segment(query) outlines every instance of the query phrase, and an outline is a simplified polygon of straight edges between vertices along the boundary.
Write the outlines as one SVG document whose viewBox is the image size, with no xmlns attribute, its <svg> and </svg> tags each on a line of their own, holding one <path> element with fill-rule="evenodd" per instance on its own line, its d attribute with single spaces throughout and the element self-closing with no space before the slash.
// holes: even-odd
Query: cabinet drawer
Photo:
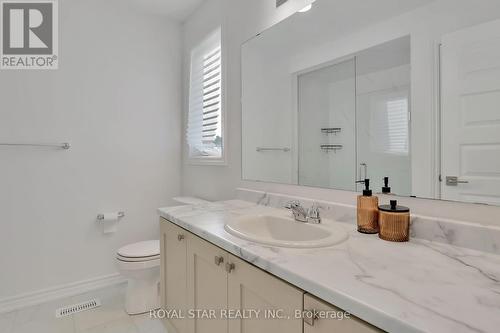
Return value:
<svg viewBox="0 0 500 333">
<path fill-rule="evenodd" d="M 304 322 L 304 333 L 332 333 L 336 332 L 343 333 L 379 333 L 383 331 L 351 315 L 347 318 L 340 319 L 344 312 L 344 311 L 334 306 L 308 294 L 304 295 L 304 311 L 311 313 L 318 312 L 324 317 L 322 318 L 315 319 L 308 315 Z"/>
</svg>

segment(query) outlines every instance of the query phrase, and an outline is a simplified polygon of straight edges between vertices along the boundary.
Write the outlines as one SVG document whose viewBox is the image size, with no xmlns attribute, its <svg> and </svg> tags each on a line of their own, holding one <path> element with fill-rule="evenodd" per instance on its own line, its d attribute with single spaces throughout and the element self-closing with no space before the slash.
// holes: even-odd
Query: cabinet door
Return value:
<svg viewBox="0 0 500 333">
<path fill-rule="evenodd" d="M 191 234 L 187 244 L 187 256 L 188 274 L 187 278 L 188 284 L 188 305 L 189 309 L 198 311 L 194 318 L 188 320 L 188 333 L 223 333 L 227 332 L 227 320 L 221 319 L 220 315 L 221 311 L 227 309 L 227 274 L 224 267 L 227 257 L 225 252 L 217 247 Z"/>
<path fill-rule="evenodd" d="M 162 218 L 160 223 L 161 231 L 161 247 L 162 297 L 162 304 L 165 309 L 185 312 L 187 309 L 187 253 L 187 239 L 191 236 L 187 231 L 171 223 Z M 178 319 L 173 314 L 169 320 L 170 323 L 178 333 L 182 333 L 186 331 L 185 324 L 185 320 Z"/>
<path fill-rule="evenodd" d="M 294 333 L 302 333 L 302 320 L 295 317 L 295 310 L 302 311 L 303 292 L 287 283 L 251 265 L 236 257 L 229 255 L 229 265 L 235 265 L 229 267 L 228 282 L 228 309 L 240 311 L 249 310 L 255 310 L 259 311 L 258 317 L 255 313 L 243 312 L 239 312 L 249 318 L 230 319 L 228 322 L 229 326 L 229 332 L 234 333 L 275 333 L 279 332 Z"/>
<path fill-rule="evenodd" d="M 304 297 L 304 307 L 305 311 L 312 313 L 311 311 L 318 311 L 323 315 L 328 314 L 329 319 L 312 319 L 308 315 L 304 321 L 304 333 L 330 333 L 334 332 L 349 333 L 375 333 L 384 332 L 377 328 L 351 315 L 347 318 L 340 320 L 340 316 L 337 315 L 337 319 L 333 318 L 330 314 L 339 313 L 343 313 L 343 311 L 310 295 L 306 294 Z"/>
</svg>

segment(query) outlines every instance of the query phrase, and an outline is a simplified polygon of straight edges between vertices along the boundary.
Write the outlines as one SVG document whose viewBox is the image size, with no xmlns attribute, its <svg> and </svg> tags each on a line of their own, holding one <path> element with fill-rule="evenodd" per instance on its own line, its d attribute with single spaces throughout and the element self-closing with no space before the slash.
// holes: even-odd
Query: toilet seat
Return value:
<svg viewBox="0 0 500 333">
<path fill-rule="evenodd" d="M 117 254 L 116 259 L 117 257 L 117 260 L 125 262 L 142 262 L 151 261 L 155 260 L 160 259 L 160 255 L 157 255 L 145 257 L 135 257 L 135 258 L 120 256 L 122 255 Z"/>
<path fill-rule="evenodd" d="M 117 255 L 124 258 L 146 258 L 160 255 L 160 244 L 159 240 L 151 240 L 130 244 L 125 246 L 121 248 L 117 251 Z"/>
<path fill-rule="evenodd" d="M 154 260 L 142 261 L 124 261 L 117 258 L 117 260 L 118 268 L 123 271 L 127 271 L 144 270 L 155 267 L 160 266 L 160 260 L 159 258 Z"/>
<path fill-rule="evenodd" d="M 159 240 L 149 240 L 151 241 L 137 242 L 139 243 L 130 244 L 121 248 L 117 252 L 117 261 L 125 263 L 137 263 L 150 262 L 151 265 L 154 260 L 159 262 L 160 254 L 160 247 Z"/>
</svg>

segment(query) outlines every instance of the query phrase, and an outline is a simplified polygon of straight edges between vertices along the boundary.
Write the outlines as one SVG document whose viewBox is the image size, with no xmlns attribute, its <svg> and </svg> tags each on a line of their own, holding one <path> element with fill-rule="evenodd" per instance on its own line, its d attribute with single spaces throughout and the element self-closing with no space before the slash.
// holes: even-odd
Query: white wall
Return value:
<svg viewBox="0 0 500 333">
<path fill-rule="evenodd" d="M 241 44 L 256 33 L 291 14 L 302 5 L 302 1 L 290 1 L 286 6 L 276 10 L 273 5 L 274 1 L 260 0 L 249 1 L 239 0 L 208 0 L 184 26 L 185 49 L 189 49 L 198 36 L 204 34 L 208 29 L 224 23 L 226 34 L 224 41 L 227 48 L 226 64 L 227 68 L 226 82 L 227 86 L 228 134 L 229 164 L 225 167 L 187 166 L 183 169 L 183 192 L 213 200 L 233 198 L 235 187 L 242 186 L 269 191 L 313 194 L 335 198 L 346 197 L 349 202 L 353 202 L 351 194 L 344 196 L 342 191 L 311 189 L 295 186 L 241 181 L 241 143 L 240 62 Z M 412 71 L 418 75 L 412 75 L 413 124 L 430 130 L 420 137 L 412 137 L 412 142 L 419 141 L 423 143 L 421 152 L 413 151 L 418 168 L 413 172 L 418 177 L 427 177 L 428 182 L 419 184 L 423 187 L 413 189 L 415 194 L 426 193 L 433 188 L 435 183 L 428 171 L 434 169 L 434 162 L 417 156 L 428 156 L 428 150 L 434 150 L 436 138 L 434 112 L 436 108 L 436 62 L 437 46 L 443 34 L 500 17 L 500 2 L 496 0 L 438 0 L 429 5 L 380 24 L 346 35 L 325 47 L 325 52 L 315 52 L 329 60 L 338 58 L 396 38 L 411 34 L 412 38 Z M 432 211 L 439 215 L 444 207 L 457 207 L 457 204 L 434 204 Z M 473 208 L 459 211 L 468 213 L 456 216 L 473 219 L 476 215 Z M 214 4 L 220 5 L 224 13 L 216 15 L 207 15 L 212 11 L 216 11 Z M 484 208 L 477 205 L 479 211 L 498 212 L 499 208 L 493 207 Z M 407 204 L 421 205 L 422 200 L 408 199 Z M 313 59 L 305 56 L 302 58 L 318 63 L 326 62 L 322 59 Z M 307 63 L 300 64 L 298 58 L 297 63 L 298 68 L 311 67 Z M 184 69 L 184 78 L 188 77 L 185 64 Z"/>
<path fill-rule="evenodd" d="M 65 0 L 60 3 L 60 68 L 56 71 L 0 71 L 0 142 L 71 142 L 72 150 L 17 148 L 0 148 L 0 299 L 66 284 L 116 273 L 115 258 L 116 249 L 130 242 L 158 238 L 158 222 L 156 208 L 168 205 L 170 198 L 180 193 L 180 87 L 180 26 L 159 17 L 140 13 L 119 0 Z M 96 220 L 97 213 L 125 210 L 126 214 L 116 234 L 104 236 Z"/>
</svg>

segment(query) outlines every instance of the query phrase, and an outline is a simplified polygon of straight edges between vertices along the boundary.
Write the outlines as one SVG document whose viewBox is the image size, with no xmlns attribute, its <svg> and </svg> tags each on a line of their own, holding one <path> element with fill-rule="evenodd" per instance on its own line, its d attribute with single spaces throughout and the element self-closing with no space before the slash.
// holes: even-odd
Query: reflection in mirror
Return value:
<svg viewBox="0 0 500 333">
<path fill-rule="evenodd" d="M 410 38 L 406 37 L 372 48 L 356 56 L 356 102 L 357 150 L 358 164 L 363 170 L 358 173 L 358 179 L 370 178 L 373 188 L 379 191 L 383 186 L 383 178 L 389 176 L 393 193 L 405 196 L 411 195 L 411 180 L 409 117 L 410 113 L 409 106 L 411 77 L 410 60 Z"/>
<path fill-rule="evenodd" d="M 441 167 L 441 198 L 452 200 L 500 205 L 500 22 L 498 20 L 452 33 L 443 38 L 441 54 L 442 71 L 441 82 L 442 86 L 441 131 L 442 150 Z"/>
<path fill-rule="evenodd" d="M 355 58 L 346 61 L 330 65 L 299 75 L 298 80 L 298 108 L 299 184 L 308 186 L 325 187 L 354 191 L 356 174 L 355 138 L 356 116 L 355 112 L 356 104 L 356 73 Z"/>
<path fill-rule="evenodd" d="M 360 191 L 362 186 L 355 182 L 370 177 L 374 193 L 381 192 L 384 178 L 388 176 L 392 194 L 500 205 L 500 22 L 498 14 L 491 16 L 497 20 L 483 23 L 468 16 L 463 2 L 451 9 L 443 0 L 380 0 L 376 1 L 356 0 L 317 0 L 308 12 L 295 14 L 242 45 L 242 177 L 246 180 L 272 182 L 355 191 Z M 449 23 L 442 20 L 442 12 L 449 14 Z"/>
<path fill-rule="evenodd" d="M 318 68 L 298 75 L 298 131 L 299 185 L 322 187 L 356 191 L 355 181 L 371 177 L 374 188 L 383 188 L 383 177 L 390 176 L 394 185 L 393 190 L 400 195 L 411 195 L 411 179 L 409 122 L 410 70 L 410 38 L 406 37 L 370 49 L 359 53 L 348 60 Z"/>
<path fill-rule="evenodd" d="M 244 158 L 246 162 L 252 161 L 252 169 L 245 164 L 244 171 L 247 179 L 288 183 L 353 191 L 357 190 L 356 181 L 368 178 L 372 179 L 373 188 L 383 188 L 383 178 L 389 176 L 395 192 L 401 195 L 411 195 L 410 137 L 409 132 L 410 62 L 410 37 L 404 37 L 355 54 L 343 60 L 331 62 L 290 74 L 275 65 L 274 72 L 266 75 L 276 81 L 289 81 L 288 85 L 276 85 L 271 91 L 258 86 L 253 87 L 245 86 L 247 90 L 259 91 L 260 96 L 244 101 L 256 110 L 265 110 L 259 118 L 256 112 L 244 112 Z M 266 73 L 254 70 L 245 74 L 253 79 L 248 83 L 257 82 Z M 297 116 L 293 115 L 293 100 L 297 105 Z M 289 108 L 283 106 L 283 101 L 288 99 Z"/>
</svg>

